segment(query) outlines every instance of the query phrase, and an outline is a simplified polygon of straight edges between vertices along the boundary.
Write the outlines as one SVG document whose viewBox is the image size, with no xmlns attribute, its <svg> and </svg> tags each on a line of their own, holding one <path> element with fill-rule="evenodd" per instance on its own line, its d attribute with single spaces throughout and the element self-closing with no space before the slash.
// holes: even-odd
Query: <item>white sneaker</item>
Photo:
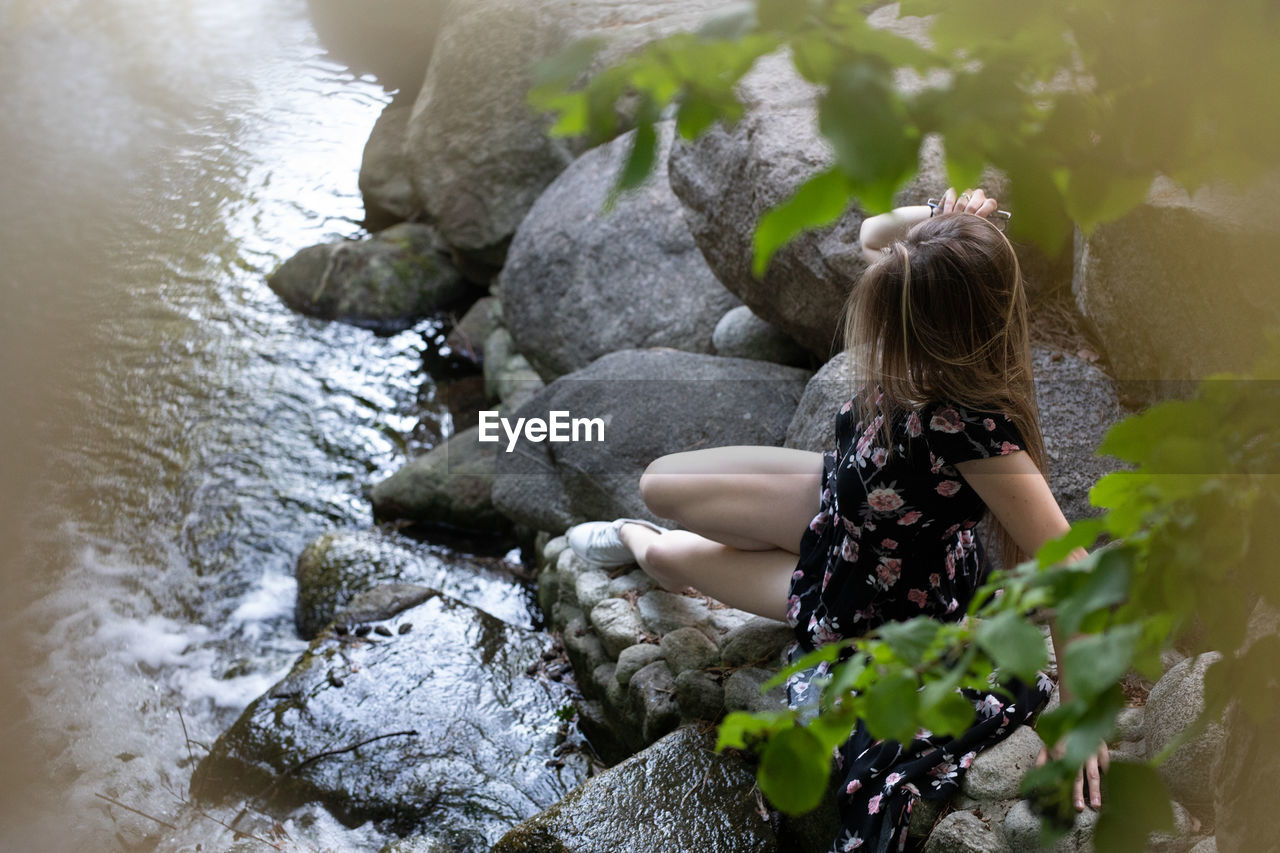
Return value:
<svg viewBox="0 0 1280 853">
<path fill-rule="evenodd" d="M 618 518 L 611 522 L 599 521 L 582 523 L 570 528 L 566 533 L 570 548 L 583 560 L 603 568 L 619 566 L 635 563 L 635 557 L 621 539 L 619 533 L 621 526 L 626 523 L 637 523 L 651 528 L 662 533 L 667 529 L 645 520 L 628 518 Z"/>
</svg>

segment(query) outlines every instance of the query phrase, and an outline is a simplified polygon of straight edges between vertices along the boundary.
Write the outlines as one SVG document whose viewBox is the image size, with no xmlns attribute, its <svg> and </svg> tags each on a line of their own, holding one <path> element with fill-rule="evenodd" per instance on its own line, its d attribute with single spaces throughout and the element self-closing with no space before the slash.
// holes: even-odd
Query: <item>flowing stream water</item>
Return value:
<svg viewBox="0 0 1280 853">
<path fill-rule="evenodd" d="M 0 563 L 8 653 L 4 660 L 1 847 L 11 850 L 113 850 L 143 846 L 146 820 L 106 801 L 104 795 L 154 815 L 172 814 L 198 756 L 185 739 L 210 744 L 247 703 L 280 677 L 304 646 L 293 631 L 294 561 L 307 540 L 327 529 L 371 524 L 364 489 L 404 461 L 409 436 L 425 422 L 447 434 L 448 413 L 434 404 L 422 354 L 439 343 L 439 326 L 429 323 L 391 338 L 293 315 L 266 289 L 264 274 L 306 244 L 360 234 L 363 208 L 355 182 L 362 146 L 389 94 L 324 57 L 300 0 L 0 0 L 0 390 Z M 370 828 L 349 830 L 317 812 L 292 829 L 316 849 L 377 849 L 381 838 Z M 519 626 L 531 624 L 525 592 L 514 582 L 477 579 L 468 600 Z M 423 555 L 446 566 L 458 556 L 441 546 L 422 545 Z"/>
</svg>

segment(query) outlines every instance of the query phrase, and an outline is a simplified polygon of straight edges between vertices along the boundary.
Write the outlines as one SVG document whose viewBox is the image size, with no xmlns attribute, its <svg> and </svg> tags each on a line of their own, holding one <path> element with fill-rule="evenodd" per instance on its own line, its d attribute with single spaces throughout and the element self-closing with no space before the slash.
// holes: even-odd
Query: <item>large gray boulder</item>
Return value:
<svg viewBox="0 0 1280 853">
<path fill-rule="evenodd" d="M 1213 652 L 1184 660 L 1175 666 L 1158 681 L 1149 694 L 1144 714 L 1146 758 L 1153 758 L 1198 718 L 1205 706 L 1204 672 L 1222 656 Z M 1221 722 L 1216 720 L 1210 722 L 1203 733 L 1181 746 L 1156 769 L 1174 798 L 1193 813 L 1212 820 L 1215 792 L 1212 786 L 1204 783 L 1212 778 L 1223 749 L 1225 734 Z"/>
<path fill-rule="evenodd" d="M 307 0 L 312 21 L 321 41 L 335 59 L 349 66 L 358 74 L 373 73 L 383 87 L 389 90 L 416 91 L 421 84 L 440 26 L 441 16 L 450 0 L 363 0 L 358 4 L 347 0 Z"/>
<path fill-rule="evenodd" d="M 251 797 L 257 809 L 282 810 L 301 802 L 319 802 L 349 826 L 375 819 L 403 829 L 428 825 L 449 849 L 486 849 L 511 826 L 553 805 L 585 778 L 584 762 L 570 757 L 562 767 L 549 767 L 560 735 L 558 712 L 567 699 L 567 687 L 525 674 L 551 645 L 550 636 L 513 626 L 443 595 L 437 595 L 377 626 L 386 630 L 363 637 L 323 635 L 315 640 L 284 679 L 247 707 L 238 721 L 219 737 L 193 774 L 192 795 L 205 800 Z"/>
<path fill-rule="evenodd" d="M 405 330 L 436 310 L 453 305 L 473 294 L 472 290 L 448 258 L 434 231 L 429 226 L 405 223 L 387 229 L 366 240 L 347 240 L 308 247 L 289 259 L 268 277 L 268 284 L 288 307 L 304 314 L 330 320 L 338 320 L 386 333 Z"/>
<path fill-rule="evenodd" d="M 549 137 L 546 132 L 554 117 L 536 112 L 527 101 L 533 64 L 585 36 L 604 36 L 610 43 L 596 61 L 595 70 L 657 36 L 696 27 L 716 10 L 727 6 L 726 0 L 470 0 L 452 4 L 444 18 L 441 34 L 415 105 L 408 136 L 408 151 L 414 165 L 414 183 L 431 219 L 448 242 L 478 262 L 500 267 L 508 240 L 544 188 L 582 151 L 582 144 Z"/>
<path fill-rule="evenodd" d="M 393 102 L 386 107 L 375 124 L 364 149 L 358 182 L 365 204 L 367 221 L 392 223 L 416 219 L 421 215 L 422 209 L 411 180 L 409 162 L 405 154 L 405 138 L 412 107 Z"/>
<path fill-rule="evenodd" d="M 472 532 L 501 532 L 510 529 L 509 519 L 494 508 L 491 497 L 495 468 L 497 444 L 480 442 L 478 425 L 462 431 L 426 453 L 413 459 L 389 477 L 373 486 L 370 495 L 376 517 L 384 519 L 402 519 L 434 526 Z"/>
<path fill-rule="evenodd" d="M 600 212 L 613 180 L 630 151 L 634 130 L 579 157 L 540 195 L 516 233 L 498 281 L 506 325 L 517 347 L 546 381 L 581 368 L 600 356 L 624 348 L 664 346 L 695 352 L 711 352 L 713 330 L 722 315 L 740 302 L 713 275 L 689 232 L 667 180 L 665 164 L 674 131 L 674 121 L 657 125 L 659 146 L 655 171 L 645 185 L 622 196 L 610 214 Z"/>
<path fill-rule="evenodd" d="M 1217 849 L 1225 853 L 1240 853 L 1265 849 L 1280 836 L 1280 811 L 1275 808 L 1274 791 L 1262 781 L 1280 777 L 1280 705 L 1273 704 L 1261 718 L 1254 718 L 1236 701 L 1228 709 L 1223 719 L 1224 736 L 1221 755 L 1211 779 L 1214 796 L 1214 812 Z M 1246 639 L 1240 650 L 1246 653 L 1260 638 L 1280 636 L 1280 610 L 1264 601 L 1257 605 L 1249 621 Z"/>
<path fill-rule="evenodd" d="M 1275 270 L 1280 267 L 1280 218 L 1272 202 L 1280 188 L 1280 176 L 1275 176 L 1243 194 L 1209 187 L 1190 195 L 1163 178 L 1155 182 L 1145 204 L 1118 220 L 1098 227 L 1090 236 L 1077 235 L 1073 292 L 1080 311 L 1094 327 L 1118 380 L 1138 399 L 1151 399 L 1182 394 L 1192 382 L 1221 371 L 1247 371 L 1264 348 L 1264 330 L 1280 322 L 1280 288 L 1275 287 Z"/>
<path fill-rule="evenodd" d="M 842 348 L 835 335 L 850 290 L 865 269 L 857 236 L 865 213 L 853 202 L 836 224 L 803 233 L 775 254 L 762 280 L 752 275 L 753 233 L 760 216 L 788 198 L 804 181 L 833 164 L 831 145 L 817 132 L 817 88 L 799 76 L 785 52 L 763 57 L 740 83 L 740 96 L 747 108 L 745 116 L 731 129 L 718 125 L 693 142 L 678 141 L 673 147 L 669 166 L 671 187 L 683 203 L 689 227 L 715 273 L 754 313 L 788 334 L 807 350 L 825 359 Z M 936 140 L 922 147 L 920 174 L 900 196 L 901 203 L 922 203 L 930 194 L 939 196 L 946 187 L 945 173 Z"/>
<path fill-rule="evenodd" d="M 560 803 L 509 831 L 493 849 L 495 853 L 546 853 L 569 850 L 609 851 L 613 853 L 684 853 L 688 851 L 716 851 L 720 853 L 764 853 L 778 849 L 778 841 L 768 821 L 757 810 L 754 772 L 740 756 L 714 752 L 715 735 L 688 726 L 674 731 L 635 756 L 594 777 Z"/>
<path fill-rule="evenodd" d="M 804 370 L 751 360 L 726 358 L 664 349 L 622 351 L 601 357 L 587 367 L 553 381 L 516 412 L 515 417 L 548 419 L 550 411 L 562 411 L 574 418 L 602 418 L 604 440 L 551 443 L 520 440 L 511 452 L 499 451 L 493 498 L 496 507 L 515 521 L 535 529 L 560 532 L 578 521 L 626 516 L 656 519 L 643 503 L 638 488 L 639 474 L 657 457 L 677 451 L 725 445 L 780 445 L 809 374 Z"/>
<path fill-rule="evenodd" d="M 1096 450 L 1109 428 L 1124 417 L 1113 382 L 1095 366 L 1080 358 L 1034 346 L 1032 354 L 1037 400 L 1053 492 L 1068 519 L 1084 518 L 1099 512 L 1089 503 L 1088 492 L 1101 476 L 1120 467 L 1117 459 L 1096 456 Z M 835 417 L 853 388 L 851 358 L 844 351 L 826 363 L 810 380 L 787 432 L 785 446 L 820 452 L 835 448 Z"/>
</svg>

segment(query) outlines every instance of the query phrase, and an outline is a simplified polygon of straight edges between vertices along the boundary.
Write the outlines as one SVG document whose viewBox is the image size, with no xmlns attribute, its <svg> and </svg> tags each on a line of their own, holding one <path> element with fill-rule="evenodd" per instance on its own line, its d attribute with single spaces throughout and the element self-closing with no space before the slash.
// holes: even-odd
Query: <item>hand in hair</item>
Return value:
<svg viewBox="0 0 1280 853">
<path fill-rule="evenodd" d="M 869 217 L 864 220 L 860 230 L 859 239 L 863 256 L 867 263 L 873 263 L 881 257 L 880 252 L 904 237 L 911 227 L 933 215 L 933 209 L 924 204 L 899 207 L 887 213 Z M 995 213 L 998 208 L 997 200 L 986 196 L 982 188 L 958 195 L 953 188 L 948 188 L 942 200 L 941 209 L 943 213 L 966 212 L 986 218 Z"/>
<path fill-rule="evenodd" d="M 958 194 L 953 188 L 948 188 L 942 200 L 941 207 L 943 213 L 962 212 L 971 213 L 986 218 L 995 213 L 998 208 L 997 200 L 993 197 L 987 197 L 984 190 L 980 188 Z"/>
</svg>

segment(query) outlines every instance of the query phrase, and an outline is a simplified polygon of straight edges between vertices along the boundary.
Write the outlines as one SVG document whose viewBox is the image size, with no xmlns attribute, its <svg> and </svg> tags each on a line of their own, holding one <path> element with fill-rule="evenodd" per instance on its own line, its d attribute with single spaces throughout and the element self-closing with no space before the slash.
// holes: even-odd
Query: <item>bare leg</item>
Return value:
<svg viewBox="0 0 1280 853">
<path fill-rule="evenodd" d="M 619 536 L 637 558 L 641 568 L 667 590 L 678 591 L 689 585 L 731 607 L 785 622 L 787 597 L 792 573 L 796 566 L 797 555 L 783 549 L 741 550 L 687 531 L 673 530 L 660 534 L 642 525 L 623 524 Z"/>
<path fill-rule="evenodd" d="M 732 607 L 782 621 L 786 612 L 786 601 L 802 535 L 818 510 L 822 461 L 821 454 L 776 447 L 734 446 L 672 454 L 651 462 L 641 479 L 640 490 L 650 509 L 663 517 L 676 519 L 689 530 L 658 533 L 642 525 L 624 524 L 618 533 L 644 570 L 669 591 L 691 586 Z"/>
<path fill-rule="evenodd" d="M 783 549 L 797 555 L 801 536 L 819 509 L 819 487 L 823 468 L 821 454 L 781 447 L 729 446 L 666 455 L 652 462 L 641 477 L 640 489 L 647 506 L 659 516 L 675 519 L 683 526 L 710 539 L 743 550 Z"/>
</svg>

